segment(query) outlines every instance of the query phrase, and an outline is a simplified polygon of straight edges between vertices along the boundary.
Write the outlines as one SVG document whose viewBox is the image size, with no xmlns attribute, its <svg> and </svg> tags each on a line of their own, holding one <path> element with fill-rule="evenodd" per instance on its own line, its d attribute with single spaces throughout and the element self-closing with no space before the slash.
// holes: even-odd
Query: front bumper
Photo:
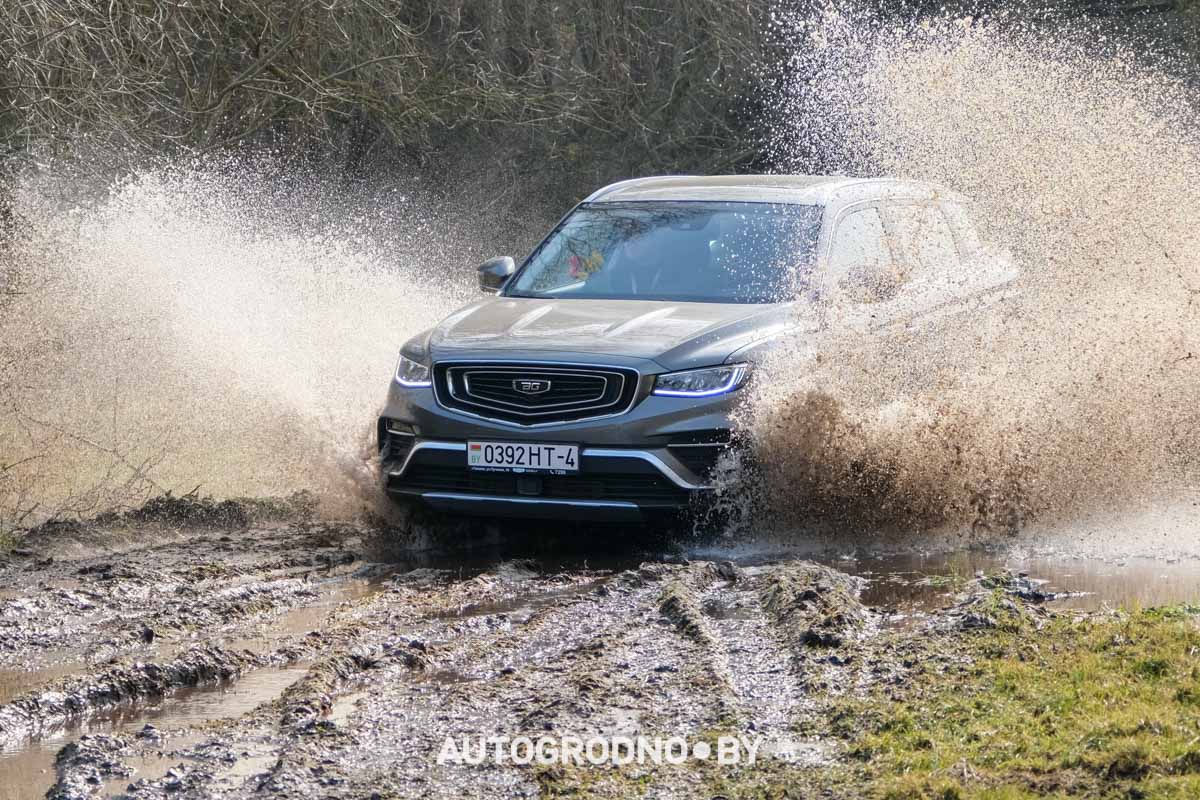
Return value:
<svg viewBox="0 0 1200 800">
<path fill-rule="evenodd" d="M 670 449 L 651 450 L 583 446 L 580 451 L 580 472 L 566 475 L 472 471 L 466 467 L 466 442 L 459 442 L 411 438 L 410 443 L 390 434 L 384 452 L 383 472 L 386 490 L 391 494 L 419 499 L 439 510 L 476 515 L 553 518 L 635 520 L 650 512 L 677 512 L 685 509 L 710 486 Z"/>
<path fill-rule="evenodd" d="M 441 510 L 474 515 L 628 521 L 642 519 L 646 514 L 684 511 L 709 489 L 708 471 L 727 444 L 736 394 L 700 399 L 663 397 L 645 394 L 626 412 L 610 417 L 534 427 L 505 424 L 463 414 L 440 406 L 430 388 L 405 388 L 393 381 L 379 428 L 384 489 L 391 494 L 413 498 Z M 467 468 L 466 441 L 532 441 L 580 445 L 580 472 L 568 475 L 539 475 L 475 471 Z M 388 434 L 388 424 L 408 430 L 405 435 Z"/>
</svg>

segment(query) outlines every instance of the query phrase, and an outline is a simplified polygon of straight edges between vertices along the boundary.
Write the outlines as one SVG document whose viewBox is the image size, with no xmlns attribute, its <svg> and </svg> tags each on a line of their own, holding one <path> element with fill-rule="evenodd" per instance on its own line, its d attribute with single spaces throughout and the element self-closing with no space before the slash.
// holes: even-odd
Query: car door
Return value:
<svg viewBox="0 0 1200 800">
<path fill-rule="evenodd" d="M 963 293 L 956 280 L 963 274 L 963 262 L 955 234 L 940 204 L 932 201 L 889 202 L 882 206 L 881 213 L 896 261 L 895 269 L 900 290 L 894 301 L 895 308 L 891 319 L 910 328 L 917 327 L 936 316 L 943 316 L 963 310 Z"/>
<path fill-rule="evenodd" d="M 985 306 L 1014 297 L 1016 293 L 1015 281 L 1020 273 L 1009 254 L 983 242 L 975 226 L 970 212 L 964 203 L 954 199 L 941 200 L 939 205 L 953 229 L 962 264 L 952 277 L 957 293 L 965 297 L 972 306 Z"/>
<path fill-rule="evenodd" d="M 1015 275 L 1008 259 L 981 245 L 964 208 L 948 209 L 940 199 L 895 199 L 855 205 L 840 213 L 830 231 L 822 293 L 825 327 L 858 330 L 872 333 L 871 355 L 865 361 L 875 373 L 877 385 L 895 390 L 912 390 L 956 379 L 988 340 L 997 308 L 985 308 L 1002 295 Z"/>
<path fill-rule="evenodd" d="M 894 248 L 877 204 L 860 204 L 846 209 L 838 216 L 832 230 L 826 264 L 822 294 L 828 325 L 872 330 L 894 322 L 897 309 L 895 302 L 901 288 Z"/>
<path fill-rule="evenodd" d="M 828 310 L 826 319 L 833 330 L 839 326 L 872 334 L 870 343 L 862 342 L 852 362 L 861 364 L 871 376 L 870 385 L 887 397 L 903 391 L 913 391 L 939 380 L 948 364 L 945 338 L 955 325 L 943 319 L 965 308 L 952 278 L 961 268 L 961 256 L 953 229 L 937 203 L 914 200 L 885 200 L 850 208 L 839 217 L 831 235 L 827 261 Z"/>
</svg>

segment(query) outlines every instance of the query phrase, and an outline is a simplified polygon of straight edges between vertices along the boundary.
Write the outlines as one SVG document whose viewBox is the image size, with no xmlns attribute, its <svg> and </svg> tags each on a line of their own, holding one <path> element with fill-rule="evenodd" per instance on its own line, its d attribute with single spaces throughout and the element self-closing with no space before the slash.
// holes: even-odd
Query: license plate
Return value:
<svg viewBox="0 0 1200 800">
<path fill-rule="evenodd" d="M 533 472 L 572 473 L 578 471 L 578 446 L 553 444 L 496 442 L 467 442 L 468 466 L 472 469 L 511 472 Z"/>
</svg>

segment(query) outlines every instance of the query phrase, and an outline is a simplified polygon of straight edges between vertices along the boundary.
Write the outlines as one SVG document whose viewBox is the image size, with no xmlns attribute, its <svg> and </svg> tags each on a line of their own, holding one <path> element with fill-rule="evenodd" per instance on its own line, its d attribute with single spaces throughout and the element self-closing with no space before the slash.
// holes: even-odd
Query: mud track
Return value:
<svg viewBox="0 0 1200 800">
<path fill-rule="evenodd" d="M 873 582 L 797 557 L 738 564 L 622 548 L 619 558 L 495 554 L 419 560 L 396 555 L 387 536 L 351 526 L 247 523 L 247 527 L 149 528 L 93 536 L 84 547 L 53 535 L 12 556 L 0 569 L 0 754 L 4 797 L 358 797 L 465 797 L 554 796 L 584 790 L 592 796 L 624 797 L 635 790 L 658 797 L 709 796 L 719 782 L 754 776 L 688 765 L 625 769 L 436 763 L 446 737 L 502 735 L 761 736 L 776 779 L 803 785 L 807 772 L 842 758 L 835 739 L 824 735 L 830 705 L 844 696 L 903 679 L 919 648 L 928 658 L 928 639 L 991 624 L 977 597 L 999 589 L 1038 603 L 1052 596 L 1028 581 L 959 583 L 925 583 L 925 612 L 896 614 L 867 589 Z M 953 662 L 952 645 L 934 657 Z"/>
</svg>

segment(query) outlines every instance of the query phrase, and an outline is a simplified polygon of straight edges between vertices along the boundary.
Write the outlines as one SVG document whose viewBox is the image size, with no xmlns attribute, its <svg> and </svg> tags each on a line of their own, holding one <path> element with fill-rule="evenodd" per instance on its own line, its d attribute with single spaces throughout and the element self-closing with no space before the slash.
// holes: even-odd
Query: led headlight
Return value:
<svg viewBox="0 0 1200 800">
<path fill-rule="evenodd" d="M 403 386 L 410 388 L 431 387 L 430 367 L 401 354 L 395 376 L 397 382 Z"/>
<path fill-rule="evenodd" d="M 749 374 L 749 365 L 743 363 L 663 374 L 657 376 L 653 393 L 659 395 L 681 397 L 702 397 L 719 395 L 733 391 L 744 385 Z"/>
</svg>

